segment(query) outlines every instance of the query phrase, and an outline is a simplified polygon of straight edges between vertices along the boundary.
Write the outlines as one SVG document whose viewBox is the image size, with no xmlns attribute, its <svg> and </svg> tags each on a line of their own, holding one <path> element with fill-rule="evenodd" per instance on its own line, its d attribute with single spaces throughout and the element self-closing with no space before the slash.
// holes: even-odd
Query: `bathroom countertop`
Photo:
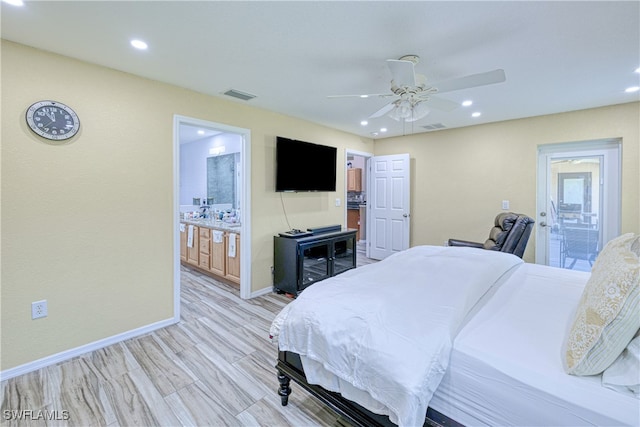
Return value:
<svg viewBox="0 0 640 427">
<path fill-rule="evenodd" d="M 236 223 L 227 223 L 225 222 L 206 219 L 181 219 L 180 222 L 182 223 L 196 225 L 196 226 L 236 233 L 240 234 L 240 224 Z"/>
</svg>

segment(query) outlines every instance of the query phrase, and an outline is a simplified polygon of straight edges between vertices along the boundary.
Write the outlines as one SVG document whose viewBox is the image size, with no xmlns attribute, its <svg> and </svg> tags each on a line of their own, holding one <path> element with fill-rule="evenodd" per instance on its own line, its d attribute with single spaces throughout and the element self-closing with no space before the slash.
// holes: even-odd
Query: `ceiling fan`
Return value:
<svg viewBox="0 0 640 427">
<path fill-rule="evenodd" d="M 389 97 L 396 96 L 397 98 L 372 114 L 369 118 L 376 118 L 387 114 L 392 118 L 399 121 L 410 122 L 418 120 L 424 117 L 430 112 L 429 107 L 445 111 L 451 111 L 461 105 L 456 102 L 433 96 L 433 94 L 442 93 L 480 86 L 504 82 L 506 78 L 504 70 L 500 69 L 482 73 L 470 75 L 440 82 L 432 86 L 427 84 L 426 76 L 414 72 L 414 67 L 419 61 L 419 55 L 404 55 L 397 60 L 391 59 L 386 61 L 392 76 L 390 89 L 392 93 L 378 94 L 344 95 L 334 95 L 327 98 L 356 97 L 364 98 L 373 97 Z"/>
</svg>

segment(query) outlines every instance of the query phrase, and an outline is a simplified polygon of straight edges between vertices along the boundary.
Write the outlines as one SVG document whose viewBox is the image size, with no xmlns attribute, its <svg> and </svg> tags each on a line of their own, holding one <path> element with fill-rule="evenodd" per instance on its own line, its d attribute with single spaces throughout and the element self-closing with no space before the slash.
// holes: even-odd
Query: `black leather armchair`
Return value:
<svg viewBox="0 0 640 427">
<path fill-rule="evenodd" d="M 511 253 L 522 258 L 525 249 L 535 221 L 528 216 L 511 212 L 498 214 L 495 219 L 495 225 L 491 230 L 488 239 L 483 243 L 454 239 L 449 239 L 448 246 L 462 246 L 493 250 Z"/>
</svg>

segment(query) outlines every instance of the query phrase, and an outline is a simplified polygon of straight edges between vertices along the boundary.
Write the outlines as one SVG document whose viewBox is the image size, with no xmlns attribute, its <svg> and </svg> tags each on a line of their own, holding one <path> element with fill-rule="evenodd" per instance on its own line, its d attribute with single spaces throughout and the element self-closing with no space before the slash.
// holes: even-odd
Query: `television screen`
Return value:
<svg viewBox="0 0 640 427">
<path fill-rule="evenodd" d="M 337 148 L 280 137 L 277 137 L 276 146 L 276 191 L 283 192 L 336 191 L 336 162 Z"/>
</svg>

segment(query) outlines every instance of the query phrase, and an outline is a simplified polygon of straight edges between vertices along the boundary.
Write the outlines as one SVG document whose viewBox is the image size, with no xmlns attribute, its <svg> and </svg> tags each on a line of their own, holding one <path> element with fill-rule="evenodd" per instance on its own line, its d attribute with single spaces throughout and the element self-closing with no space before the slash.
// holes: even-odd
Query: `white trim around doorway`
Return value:
<svg viewBox="0 0 640 427">
<path fill-rule="evenodd" d="M 349 155 L 364 157 L 366 159 L 365 164 L 367 169 L 366 173 L 367 191 L 370 187 L 370 169 L 368 171 L 370 159 L 374 157 L 374 153 L 363 152 L 347 148 L 345 151 L 345 161 L 344 184 L 344 223 L 346 228 L 347 222 L 347 197 L 348 193 L 347 188 L 348 183 L 346 163 Z M 370 227 L 366 226 L 365 229 L 365 236 L 360 236 L 360 240 L 365 240 L 365 256 L 369 258 L 369 233 Z M 367 201 L 365 224 L 370 224 L 370 212 L 368 200 Z"/>
<path fill-rule="evenodd" d="M 179 155 L 180 151 L 179 128 L 181 124 L 195 126 L 200 126 L 221 131 L 227 133 L 234 133 L 242 136 L 242 152 L 240 165 L 242 174 L 241 185 L 241 199 L 240 254 L 241 263 L 240 270 L 240 297 L 244 299 L 252 298 L 251 287 L 251 152 L 251 130 L 179 115 L 174 115 L 174 141 L 173 154 L 174 158 L 173 177 L 174 195 L 173 199 L 174 247 L 173 261 L 174 269 L 174 317 L 177 322 L 180 318 L 180 245 L 179 224 L 180 220 L 179 203 L 179 192 L 180 162 Z"/>
<path fill-rule="evenodd" d="M 549 227 L 541 226 L 549 217 L 547 202 L 550 198 L 550 186 L 549 177 L 551 160 L 555 159 L 603 156 L 601 181 L 595 184 L 601 186 L 601 210 L 602 216 L 600 229 L 602 242 L 605 243 L 620 234 L 621 228 L 621 206 L 622 196 L 621 189 L 622 177 L 621 173 L 622 159 L 621 151 L 622 147 L 621 139 L 617 138 L 539 145 L 538 149 L 536 191 L 536 219 L 538 223 L 535 229 L 536 243 L 535 262 L 539 264 L 548 265 L 550 260 L 548 251 L 549 243 Z"/>
</svg>

